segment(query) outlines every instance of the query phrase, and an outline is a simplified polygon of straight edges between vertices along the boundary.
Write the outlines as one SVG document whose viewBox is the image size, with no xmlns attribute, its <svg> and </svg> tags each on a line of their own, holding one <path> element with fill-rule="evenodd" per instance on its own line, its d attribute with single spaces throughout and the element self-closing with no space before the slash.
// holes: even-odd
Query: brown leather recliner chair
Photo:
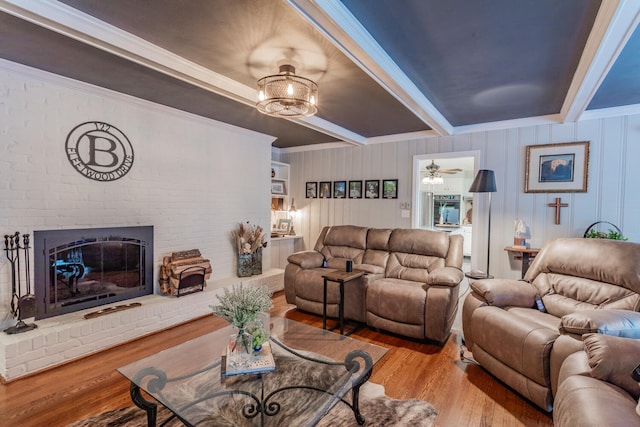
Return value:
<svg viewBox="0 0 640 427">
<path fill-rule="evenodd" d="M 552 241 L 545 245 L 532 264 L 523 281 L 500 279 L 486 279 L 470 283 L 472 291 L 465 300 L 462 315 L 465 344 L 482 367 L 547 412 L 553 410 L 553 396 L 557 386 L 560 367 L 567 356 L 583 349 L 582 336 L 589 333 L 601 333 L 618 336 L 640 338 L 640 244 L 599 239 L 566 238 Z M 536 295 L 540 296 L 545 311 L 539 310 L 536 305 Z"/>
</svg>

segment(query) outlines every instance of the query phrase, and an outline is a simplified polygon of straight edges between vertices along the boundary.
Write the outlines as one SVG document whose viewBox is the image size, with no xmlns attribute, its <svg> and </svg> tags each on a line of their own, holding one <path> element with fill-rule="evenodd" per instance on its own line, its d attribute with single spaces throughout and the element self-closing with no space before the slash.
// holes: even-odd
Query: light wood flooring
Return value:
<svg viewBox="0 0 640 427">
<path fill-rule="evenodd" d="M 375 366 L 371 381 L 383 385 L 388 396 L 400 399 L 417 398 L 431 402 L 439 411 L 437 426 L 553 426 L 551 417 L 522 398 L 477 366 L 460 360 L 459 336 L 454 332 L 444 347 L 422 343 L 375 331 L 365 327 L 351 337 L 381 345 L 390 349 L 386 356 Z M 212 315 L 166 330 L 35 375 L 0 386 L 0 426 L 62 427 L 92 414 L 132 405 L 129 396 L 129 383 L 115 369 L 128 363 L 224 326 L 225 322 Z M 287 304 L 281 291 L 275 295 L 272 313 L 318 327 L 322 325 L 321 317 L 301 312 L 294 307 Z"/>
</svg>

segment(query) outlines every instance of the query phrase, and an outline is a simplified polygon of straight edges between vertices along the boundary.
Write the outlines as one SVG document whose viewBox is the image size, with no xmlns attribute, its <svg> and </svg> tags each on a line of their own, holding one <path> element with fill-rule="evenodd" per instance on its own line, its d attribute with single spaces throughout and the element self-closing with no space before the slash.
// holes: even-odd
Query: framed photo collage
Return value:
<svg viewBox="0 0 640 427">
<path fill-rule="evenodd" d="M 398 179 L 384 179 L 382 180 L 364 180 L 306 182 L 306 198 L 317 198 L 326 199 L 330 198 L 339 199 L 377 199 L 381 198 L 386 199 L 398 199 Z"/>
</svg>

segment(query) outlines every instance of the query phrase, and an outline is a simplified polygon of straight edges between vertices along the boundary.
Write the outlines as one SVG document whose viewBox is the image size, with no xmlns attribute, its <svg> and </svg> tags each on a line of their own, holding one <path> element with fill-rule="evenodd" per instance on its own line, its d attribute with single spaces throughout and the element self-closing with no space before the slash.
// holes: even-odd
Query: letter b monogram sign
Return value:
<svg viewBox="0 0 640 427">
<path fill-rule="evenodd" d="M 67 157 L 71 164 L 79 173 L 88 178 L 99 181 L 112 181 L 121 178 L 131 169 L 134 158 L 133 148 L 127 137 L 119 130 L 113 126 L 102 122 L 86 122 L 75 127 L 68 135 L 65 146 Z"/>
</svg>

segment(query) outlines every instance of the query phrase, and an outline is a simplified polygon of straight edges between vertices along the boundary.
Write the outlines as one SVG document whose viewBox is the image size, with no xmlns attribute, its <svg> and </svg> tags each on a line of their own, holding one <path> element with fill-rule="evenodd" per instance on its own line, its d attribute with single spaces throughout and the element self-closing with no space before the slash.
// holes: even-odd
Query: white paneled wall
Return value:
<svg viewBox="0 0 640 427">
<path fill-rule="evenodd" d="M 213 264 L 213 281 L 235 276 L 235 252 L 229 233 L 241 221 L 251 221 L 269 230 L 269 180 L 271 143 L 273 138 L 63 78 L 5 61 L 0 60 L 0 235 L 50 229 L 150 225 L 154 226 L 155 286 L 162 258 L 174 251 L 198 248 Z M 134 149 L 135 159 L 131 171 L 116 182 L 100 182 L 87 179 L 72 168 L 65 155 L 65 138 L 76 125 L 88 121 L 101 121 L 114 125 L 128 137 Z M 13 325 L 9 310 L 11 292 L 10 267 L 3 250 L 0 254 L 0 326 Z M 270 265 L 269 248 L 266 249 L 264 263 Z"/>
<path fill-rule="evenodd" d="M 492 197 L 491 273 L 499 277 L 519 278 L 519 264 L 510 262 L 504 247 L 512 244 L 514 219 L 520 217 L 531 227 L 531 245 L 538 248 L 553 238 L 575 236 L 581 236 L 591 223 L 601 220 L 617 224 L 631 241 L 640 242 L 640 168 L 636 165 L 640 156 L 640 115 L 635 115 L 582 121 L 577 123 L 545 125 L 466 134 L 402 142 L 301 152 L 282 153 L 278 159 L 291 164 L 291 189 L 301 216 L 296 221 L 296 228 L 304 237 L 307 248 L 311 248 L 324 225 L 351 224 L 378 227 L 410 227 L 411 219 L 401 218 L 400 203 L 411 203 L 412 161 L 414 155 L 453 152 L 480 151 L 479 168 L 495 169 L 498 189 Z M 587 193 L 524 193 L 525 146 L 590 140 L 590 158 Z M 399 196 L 398 200 L 334 199 L 305 199 L 305 181 L 321 181 L 382 179 L 399 178 Z M 484 269 L 486 263 L 486 236 L 485 195 L 475 204 L 479 219 L 474 225 L 473 266 Z M 560 196 L 570 207 L 562 209 L 560 226 L 553 223 L 555 210 L 546 206 Z"/>
</svg>

